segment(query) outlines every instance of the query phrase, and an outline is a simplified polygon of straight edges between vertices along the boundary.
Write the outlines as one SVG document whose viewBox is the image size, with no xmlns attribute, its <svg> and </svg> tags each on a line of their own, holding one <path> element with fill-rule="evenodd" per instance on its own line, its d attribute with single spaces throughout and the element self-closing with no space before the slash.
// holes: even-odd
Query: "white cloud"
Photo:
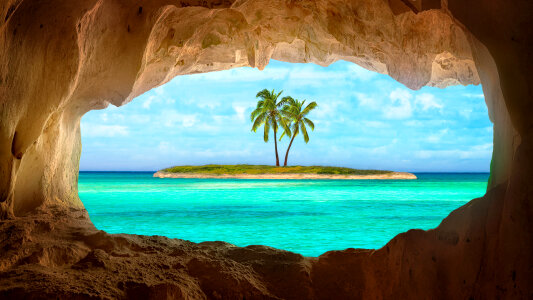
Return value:
<svg viewBox="0 0 533 300">
<path fill-rule="evenodd" d="M 387 154 L 389 147 L 385 145 L 386 146 L 382 146 L 369 149 L 369 152 L 373 154 L 379 155 L 383 155 Z"/>
<path fill-rule="evenodd" d="M 367 81 L 375 77 L 377 73 L 367 70 L 353 63 L 349 63 L 344 70 L 331 71 L 325 68 L 321 67 L 317 69 L 315 66 L 307 65 L 303 65 L 289 72 L 289 79 L 292 80 L 305 81 L 309 84 L 309 81 L 330 81 L 327 83 L 332 83 L 331 80 L 335 80 L 337 82 L 343 82 L 347 80 L 356 80 Z"/>
<path fill-rule="evenodd" d="M 325 119 L 314 119 L 313 121 L 315 125 L 315 131 L 320 132 L 326 133 L 330 132 L 330 130 L 332 126 L 332 122 Z"/>
<path fill-rule="evenodd" d="M 391 149 L 398 141 L 399 140 L 395 138 L 394 140 L 393 138 L 389 144 L 376 147 L 368 149 L 369 152 L 373 154 L 385 155 L 389 153 Z"/>
<path fill-rule="evenodd" d="M 459 111 L 459 114 L 465 118 L 468 119 L 470 119 L 470 117 L 473 111 L 471 108 L 465 108 L 467 109 L 463 109 Z"/>
<path fill-rule="evenodd" d="M 310 114 L 313 114 L 314 118 L 318 121 L 321 119 L 328 119 L 335 118 L 335 121 L 343 122 L 338 116 L 339 112 L 342 111 L 347 112 L 347 105 L 346 105 L 348 101 L 336 100 L 328 100 L 318 103 L 319 107 L 311 112 Z"/>
<path fill-rule="evenodd" d="M 124 121 L 126 118 L 124 114 L 120 113 L 112 113 L 109 115 L 109 119 L 114 121 L 115 122 L 120 121 Z"/>
<path fill-rule="evenodd" d="M 241 121 L 245 121 L 245 116 L 244 114 L 248 106 L 246 105 L 235 103 L 233 103 L 232 106 L 236 114 L 237 119 Z"/>
<path fill-rule="evenodd" d="M 470 98 L 484 98 L 484 94 L 482 93 L 477 94 L 473 93 L 466 93 L 462 94 L 463 97 Z"/>
<path fill-rule="evenodd" d="M 493 147 L 493 144 L 491 143 L 486 143 L 484 144 L 476 145 L 471 147 L 471 150 L 474 151 L 492 151 Z"/>
<path fill-rule="evenodd" d="M 221 105 L 217 102 L 207 102 L 207 100 L 202 100 L 197 103 L 197 107 L 202 108 L 200 109 L 210 108 L 208 109 L 213 110 Z"/>
<path fill-rule="evenodd" d="M 355 93 L 355 96 L 361 106 L 363 106 L 371 108 L 377 108 L 379 104 L 377 103 L 378 101 L 370 96 L 366 94 L 357 92 L 359 93 Z"/>
<path fill-rule="evenodd" d="M 117 125 L 106 125 L 89 123 L 81 122 L 81 130 L 84 136 L 91 137 L 105 137 L 126 136 L 130 133 L 127 126 Z"/>
<path fill-rule="evenodd" d="M 288 83 L 294 85 L 308 85 L 312 83 L 314 85 L 335 85 L 339 86 L 346 85 L 355 80 L 367 81 L 375 77 L 377 73 L 365 69 L 355 64 L 351 63 L 341 70 L 332 71 L 322 67 L 317 68 L 316 66 L 308 65 L 303 65 L 293 69 L 293 70 L 288 73 Z"/>
<path fill-rule="evenodd" d="M 234 150 L 223 150 L 223 148 L 213 149 L 208 149 L 195 151 L 195 155 L 201 157 L 210 158 L 231 157 L 231 158 L 238 157 L 243 157 L 251 154 L 250 150 L 245 148 L 239 147 L 238 149 Z"/>
<path fill-rule="evenodd" d="M 127 116 L 127 122 L 131 124 L 146 124 L 150 122 L 151 120 L 151 118 L 149 114 L 132 114 Z"/>
<path fill-rule="evenodd" d="M 165 87 L 167 85 L 163 85 L 158 87 L 154 89 L 153 89 L 156 94 L 160 96 L 162 96 L 166 94 Z"/>
<path fill-rule="evenodd" d="M 232 124 L 232 122 L 231 121 L 224 124 L 222 124 L 218 126 L 214 124 L 204 122 L 196 123 L 194 126 L 194 130 L 199 132 L 203 132 L 216 133 L 220 132 L 223 130 L 229 130 L 229 128 L 234 128 L 234 126 L 228 124 Z M 236 132 L 236 131 L 237 130 L 233 131 Z"/>
<path fill-rule="evenodd" d="M 181 120 L 180 121 L 182 126 L 185 127 L 192 127 L 197 122 L 196 115 L 192 114 L 194 115 L 182 115 L 180 116 Z"/>
<path fill-rule="evenodd" d="M 443 137 L 449 132 L 449 130 L 448 128 L 440 130 L 436 133 L 429 135 L 426 140 L 431 143 L 436 143 L 440 142 Z"/>
<path fill-rule="evenodd" d="M 468 150 L 460 150 L 456 149 L 450 150 L 424 150 L 416 151 L 414 155 L 418 158 L 425 159 L 433 158 L 431 159 L 449 159 L 453 160 L 464 159 L 477 159 L 486 157 L 490 157 L 492 150 L 492 144 L 489 143 L 485 144 L 471 146 Z"/>
<path fill-rule="evenodd" d="M 383 113 L 385 118 L 390 119 L 403 119 L 411 117 L 412 113 L 412 107 L 410 99 L 412 98 L 411 93 L 405 89 L 397 88 L 390 93 L 389 97 L 392 105 L 384 106 L 384 109 Z"/>
<path fill-rule="evenodd" d="M 424 94 L 420 94 L 415 97 L 415 103 L 417 106 L 421 106 L 422 111 L 426 111 L 430 109 L 437 109 L 442 110 L 443 106 L 434 96 L 434 95 L 426 93 L 422 93 Z"/>
<path fill-rule="evenodd" d="M 343 80 L 346 78 L 345 74 L 337 72 L 332 72 L 317 70 L 309 66 L 302 66 L 302 67 L 295 69 L 289 73 L 289 80 L 294 81 L 303 81 L 307 84 L 313 83 L 313 84 L 325 81 L 326 80 Z"/>
<path fill-rule="evenodd" d="M 390 126 L 387 123 L 379 121 L 362 121 L 362 125 L 365 127 L 376 128 L 386 128 Z"/>
<path fill-rule="evenodd" d="M 278 80 L 286 78 L 289 72 L 289 68 L 278 67 L 274 67 L 266 68 L 262 71 L 256 72 L 250 72 L 250 68 L 246 67 L 242 68 L 239 68 L 227 70 L 219 72 L 214 72 L 190 75 L 187 75 L 188 79 L 195 80 L 209 81 L 224 82 L 249 82 L 271 80 Z"/>
<path fill-rule="evenodd" d="M 348 67 L 349 76 L 353 78 L 358 79 L 362 81 L 367 81 L 375 77 L 378 73 L 364 69 L 364 68 L 356 64 L 349 64 Z"/>
<path fill-rule="evenodd" d="M 154 96 L 151 96 L 149 97 L 143 102 L 142 107 L 145 109 L 150 109 L 150 107 L 155 98 Z"/>
<path fill-rule="evenodd" d="M 173 98 L 169 97 L 168 93 L 164 90 L 163 86 L 159 86 L 161 87 L 158 87 L 153 90 L 156 95 L 152 95 L 147 98 L 142 104 L 143 109 L 150 109 L 153 103 L 161 104 L 165 104 L 168 105 L 173 104 L 177 101 Z"/>
<path fill-rule="evenodd" d="M 420 127 L 425 125 L 425 123 L 421 121 L 417 120 L 409 120 L 404 123 L 404 125 L 412 127 Z"/>
<path fill-rule="evenodd" d="M 170 143 L 165 141 L 161 141 L 158 146 L 157 149 L 162 153 L 167 153 L 175 150 L 175 148 L 174 147 L 170 145 Z"/>
<path fill-rule="evenodd" d="M 197 114 L 181 114 L 174 110 L 166 110 L 160 115 L 159 121 L 163 126 L 170 127 L 180 126 L 183 127 L 190 127 L 194 126 L 197 122 Z"/>
<path fill-rule="evenodd" d="M 207 81 L 226 82 L 252 82 L 270 80 L 281 80 L 286 79 L 295 83 L 302 83 L 309 84 L 310 81 L 314 81 L 314 84 L 318 84 L 326 80 L 343 81 L 357 79 L 355 80 L 367 81 L 375 77 L 378 73 L 367 70 L 353 63 L 348 63 L 346 67 L 341 70 L 332 71 L 323 67 L 318 68 L 314 65 L 308 65 L 304 64 L 289 68 L 281 67 L 268 66 L 262 71 L 250 71 L 251 68 L 247 67 L 231 69 L 225 71 L 204 73 L 199 74 L 187 75 L 187 79 Z"/>
</svg>

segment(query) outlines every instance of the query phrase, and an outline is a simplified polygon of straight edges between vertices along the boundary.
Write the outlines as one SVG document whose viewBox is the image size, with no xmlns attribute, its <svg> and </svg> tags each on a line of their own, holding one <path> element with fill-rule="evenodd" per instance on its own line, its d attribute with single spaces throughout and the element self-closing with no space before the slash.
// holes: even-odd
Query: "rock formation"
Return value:
<svg viewBox="0 0 533 300">
<path fill-rule="evenodd" d="M 533 4 L 527 0 L 516 0 L 512 5 L 504 1 L 424 0 L 269 0 L 155 1 L 87 0 L 62 1 L 4 0 L 0 8 L 0 298 L 25 296 L 74 298 L 104 297 L 155 298 L 286 298 L 290 299 L 405 298 L 533 298 L 533 204 L 533 160 L 532 76 L 533 62 Z M 249 66 L 263 69 L 271 58 L 291 62 L 311 62 L 323 65 L 342 59 L 390 76 L 414 90 L 426 85 L 442 87 L 457 84 L 482 84 L 494 130 L 494 150 L 487 194 L 452 212 L 436 230 L 412 230 L 399 235 L 379 250 L 352 249 L 329 252 L 315 259 L 262 246 L 240 248 L 221 242 L 195 244 L 166 238 L 107 234 L 93 227 L 77 194 L 78 163 L 81 149 L 79 120 L 89 110 L 121 105 L 179 75 Z"/>
</svg>

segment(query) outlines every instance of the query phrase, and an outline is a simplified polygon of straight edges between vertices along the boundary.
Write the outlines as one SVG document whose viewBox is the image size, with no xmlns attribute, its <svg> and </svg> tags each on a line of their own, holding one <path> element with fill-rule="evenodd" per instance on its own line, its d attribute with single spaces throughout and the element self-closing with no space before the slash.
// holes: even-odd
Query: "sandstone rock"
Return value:
<svg viewBox="0 0 533 300">
<path fill-rule="evenodd" d="M 61 1 L 4 0 L 0 7 L 0 298 L 42 297 L 57 298 L 282 298 L 291 299 L 410 298 L 532 298 L 533 266 L 533 193 L 532 187 L 533 120 L 530 116 L 533 107 L 532 2 L 523 0 L 510 3 L 499 0 L 480 1 L 342 0 L 296 1 L 289 0 L 181 1 L 156 0 L 147 2 L 109 0 Z M 81 149 L 79 120 L 86 111 L 127 103 L 140 94 L 179 75 L 249 66 L 262 69 L 271 58 L 292 62 L 311 62 L 323 65 L 342 59 L 390 76 L 414 90 L 426 85 L 442 87 L 455 84 L 483 84 L 489 115 L 494 124 L 494 151 L 487 194 L 452 212 L 436 230 L 413 230 L 403 233 L 378 250 L 346 249 L 311 258 L 261 246 L 239 248 L 223 243 L 198 244 L 158 237 L 107 234 L 94 229 L 77 195 L 78 164 Z"/>
</svg>

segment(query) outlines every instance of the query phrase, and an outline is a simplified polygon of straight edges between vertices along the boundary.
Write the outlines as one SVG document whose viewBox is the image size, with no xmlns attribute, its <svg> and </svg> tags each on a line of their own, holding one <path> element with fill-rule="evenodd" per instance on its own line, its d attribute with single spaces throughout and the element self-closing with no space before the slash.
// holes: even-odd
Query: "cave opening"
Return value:
<svg viewBox="0 0 533 300">
<path fill-rule="evenodd" d="M 248 68 L 181 76 L 140 96 L 124 107 L 90 111 L 81 121 L 83 151 L 80 163 L 79 194 L 94 224 L 106 232 L 165 236 L 199 242 L 221 240 L 240 246 L 262 244 L 315 257 L 328 250 L 351 248 L 379 248 L 396 235 L 413 228 L 432 229 L 452 211 L 472 199 L 483 195 L 487 186 L 493 134 L 481 86 L 425 87 L 417 91 L 410 90 L 388 76 L 366 70 L 350 62 L 340 61 L 327 67 L 273 61 L 262 71 Z M 275 89 L 298 99 L 318 102 L 318 107 L 309 115 L 316 127 L 307 144 L 298 135 L 289 157 L 289 165 L 315 165 L 413 172 L 418 180 L 264 180 L 220 179 L 172 179 L 151 177 L 156 170 L 176 165 L 234 164 L 273 165 L 273 142 L 263 143 L 263 132 L 251 133 L 250 112 L 256 107 L 255 93 L 264 88 Z M 278 144 L 282 159 L 289 140 L 285 137 Z"/>
<path fill-rule="evenodd" d="M 531 1 L 519 1 L 512 6 L 496 0 L 485 6 L 473 1 L 369 1 L 151 1 L 140 4 L 115 1 L 56 2 L 8 0 L 0 9 L 3 13 L 0 79 L 0 209 L 2 252 L 0 259 L 0 295 L 6 298 L 42 297 L 55 298 L 230 298 L 247 299 L 454 298 L 523 298 L 531 295 L 532 269 L 532 197 L 531 88 Z M 85 210 L 86 192 L 82 179 L 78 188 L 81 149 L 80 118 L 88 112 L 112 104 L 120 106 L 177 76 L 249 66 L 262 69 L 273 59 L 290 62 L 312 62 L 325 65 L 341 59 L 388 75 L 413 90 L 426 86 L 482 83 L 489 116 L 493 126 L 493 152 L 486 194 L 452 211 L 434 230 L 410 230 L 399 234 L 378 250 L 352 249 L 328 252 L 318 257 L 306 257 L 268 247 L 234 247 L 224 243 L 193 243 L 164 237 L 112 234 L 96 229 Z M 128 210 L 123 212 L 131 228 L 139 223 Z M 289 226 L 283 226 L 278 232 L 285 234 Z M 311 141 L 318 140 L 318 128 Z M 326 244 L 327 251 L 338 247 Z"/>
</svg>

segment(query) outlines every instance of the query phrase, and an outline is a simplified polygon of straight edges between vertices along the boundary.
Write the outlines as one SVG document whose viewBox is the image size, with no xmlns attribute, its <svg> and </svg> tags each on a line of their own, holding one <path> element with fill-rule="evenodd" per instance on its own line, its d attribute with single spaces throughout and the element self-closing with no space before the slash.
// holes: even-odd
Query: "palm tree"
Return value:
<svg viewBox="0 0 533 300">
<path fill-rule="evenodd" d="M 283 134 L 291 135 L 290 129 L 284 116 L 280 114 L 279 110 L 285 103 L 283 100 L 278 102 L 279 97 L 283 91 L 276 94 L 274 90 L 270 91 L 264 89 L 256 94 L 256 98 L 261 98 L 257 103 L 257 107 L 251 114 L 251 121 L 253 122 L 252 131 L 256 132 L 257 128 L 264 124 L 264 138 L 265 144 L 269 139 L 270 128 L 272 128 L 274 133 L 275 150 L 276 160 L 276 166 L 279 166 L 279 159 L 277 145 L 277 139 L 278 123 L 284 130 Z"/>
<path fill-rule="evenodd" d="M 300 101 L 296 100 L 289 96 L 283 98 L 281 102 L 285 104 L 280 112 L 282 116 L 291 121 L 292 130 L 292 137 L 286 152 L 284 166 L 287 166 L 288 155 L 294 139 L 299 132 L 301 131 L 303 135 L 305 143 L 308 143 L 309 139 L 306 124 L 314 131 L 314 124 L 311 120 L 307 118 L 308 113 L 317 107 L 317 103 L 313 101 L 304 108 L 305 101 Z M 283 133 L 280 140 L 284 135 Z"/>
</svg>

